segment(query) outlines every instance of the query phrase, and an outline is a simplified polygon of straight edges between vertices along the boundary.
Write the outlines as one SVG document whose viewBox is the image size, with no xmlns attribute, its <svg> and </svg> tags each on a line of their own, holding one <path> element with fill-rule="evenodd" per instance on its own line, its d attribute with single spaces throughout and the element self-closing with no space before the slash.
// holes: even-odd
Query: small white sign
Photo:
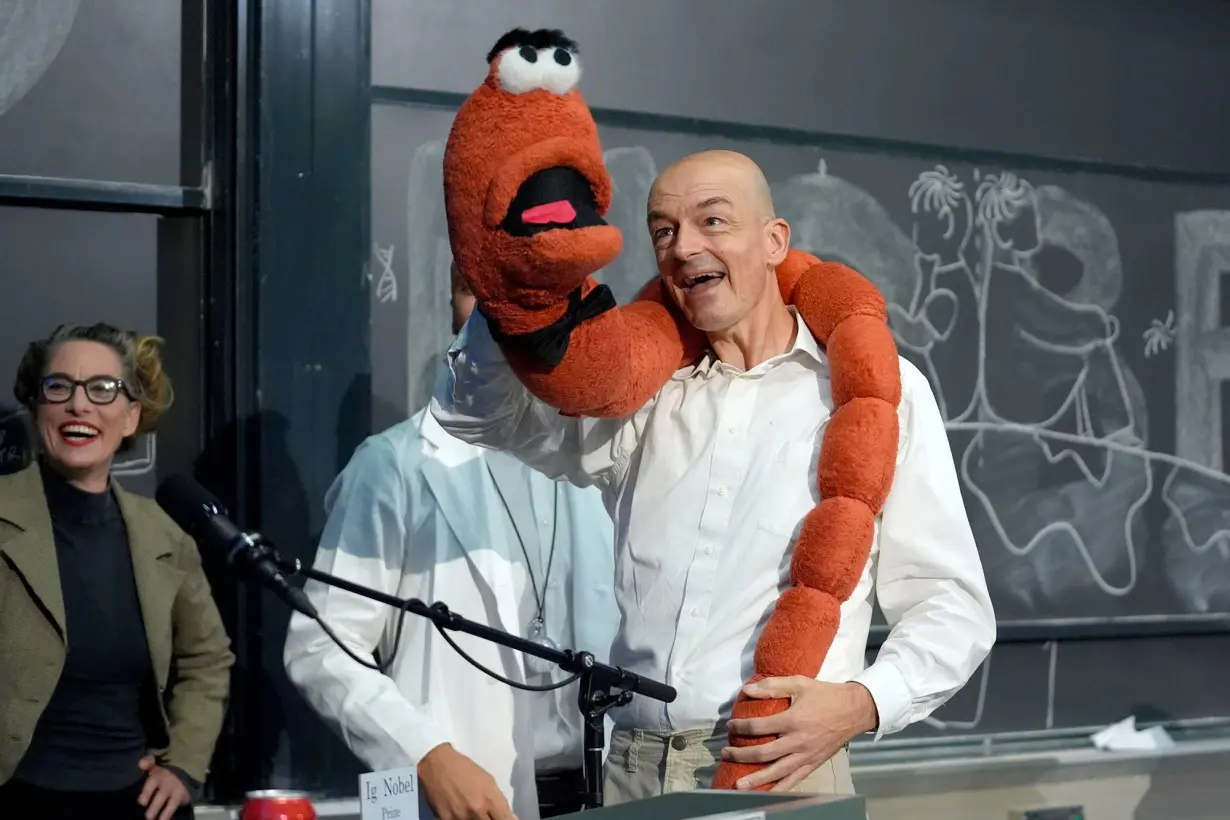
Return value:
<svg viewBox="0 0 1230 820">
<path fill-rule="evenodd" d="M 411 767 L 360 774 L 360 820 L 419 820 L 419 797 L 416 770 Z"/>
</svg>

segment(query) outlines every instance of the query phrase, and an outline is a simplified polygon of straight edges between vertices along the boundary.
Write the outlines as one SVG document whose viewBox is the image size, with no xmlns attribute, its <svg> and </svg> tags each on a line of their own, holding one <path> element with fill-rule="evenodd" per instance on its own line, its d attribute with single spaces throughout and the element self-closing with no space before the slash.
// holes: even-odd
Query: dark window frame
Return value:
<svg viewBox="0 0 1230 820">
<path fill-rule="evenodd" d="M 239 526 L 264 533 L 285 554 L 303 558 L 313 553 L 318 530 L 298 519 L 319 520 L 324 492 L 355 445 L 371 432 L 370 409 L 363 400 L 349 413 L 338 406 L 343 396 L 370 393 L 368 261 L 370 257 L 370 0 L 289 0 L 277 3 L 207 0 L 217 36 L 211 36 L 212 142 L 211 262 L 205 278 L 202 338 L 205 379 L 202 456 L 194 464 L 196 477 L 223 499 Z M 288 611 L 260 588 L 225 578 L 217 585 L 237 657 L 228 721 L 214 759 L 212 803 L 241 803 L 245 792 L 271 783 L 269 704 L 285 697 L 286 683 L 280 668 L 281 633 Z M 314 447 L 288 447 L 283 435 L 303 437 L 307 432 Z M 312 790 L 305 780 L 319 773 L 295 770 L 295 787 Z M 287 487 L 299 504 L 288 513 Z"/>
</svg>

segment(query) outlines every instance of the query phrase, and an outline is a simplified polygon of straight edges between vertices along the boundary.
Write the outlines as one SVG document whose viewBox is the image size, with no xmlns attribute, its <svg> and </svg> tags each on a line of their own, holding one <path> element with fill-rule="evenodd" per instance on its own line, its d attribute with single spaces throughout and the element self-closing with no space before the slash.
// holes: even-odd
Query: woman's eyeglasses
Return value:
<svg viewBox="0 0 1230 820">
<path fill-rule="evenodd" d="M 131 395 L 121 379 L 105 376 L 98 376 L 83 380 L 75 380 L 63 374 L 50 374 L 42 379 L 40 386 L 42 400 L 46 403 L 53 404 L 65 403 L 71 400 L 78 386 L 84 388 L 86 397 L 92 404 L 105 406 L 114 402 L 122 393 L 131 400 Z"/>
</svg>

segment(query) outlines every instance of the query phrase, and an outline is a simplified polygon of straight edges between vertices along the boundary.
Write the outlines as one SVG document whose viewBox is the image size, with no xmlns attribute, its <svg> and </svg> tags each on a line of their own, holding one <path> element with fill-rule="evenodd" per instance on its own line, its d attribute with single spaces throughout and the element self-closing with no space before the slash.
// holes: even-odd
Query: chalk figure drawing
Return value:
<svg viewBox="0 0 1230 820">
<path fill-rule="evenodd" d="M 1178 375 L 1176 455 L 1149 449 L 1148 412 L 1140 384 L 1119 352 L 1128 341 L 1114 313 L 1122 292 L 1122 264 L 1115 228 L 1098 206 L 1057 185 L 1037 185 L 1007 169 L 975 169 L 963 176 L 940 164 L 922 171 L 905 192 L 912 222 L 904 231 L 873 196 L 834 174 L 822 160 L 817 170 L 772 184 L 777 212 L 792 225 L 792 245 L 825 258 L 845 262 L 874 280 L 889 302 L 890 322 L 901 351 L 928 375 L 946 424 L 989 582 L 1028 611 L 1072 595 L 1122 597 L 1134 591 L 1147 538 L 1142 509 L 1159 498 L 1167 514 L 1161 534 L 1161 564 L 1177 599 L 1193 614 L 1226 609 L 1230 596 L 1230 480 L 1222 469 L 1220 382 L 1230 379 L 1230 339 L 1220 329 L 1219 277 L 1230 270 L 1230 210 L 1176 214 L 1176 305 L 1137 335 L 1146 361 L 1173 354 Z M 412 350 L 430 359 L 447 347 L 448 250 L 441 192 L 443 142 L 421 145 L 411 162 L 409 249 Z M 657 167 L 647 149 L 631 146 L 605 152 L 616 190 L 609 220 L 625 234 L 624 254 L 599 275 L 623 302 L 631 298 L 655 268 L 652 250 L 643 240 L 643 207 Z M 1075 284 L 1060 294 L 1045 286 L 1038 271 L 1058 252 L 1079 271 Z M 968 720 L 927 719 L 936 729 L 973 730 L 983 719 L 991 659 L 982 665 L 974 714 Z M 411 406 L 426 402 L 433 370 L 426 359 L 411 363 Z M 1044 644 L 1048 669 L 1046 728 L 1053 726 L 1058 642 Z M 431 326 L 433 343 L 423 346 L 425 326 Z"/>
</svg>

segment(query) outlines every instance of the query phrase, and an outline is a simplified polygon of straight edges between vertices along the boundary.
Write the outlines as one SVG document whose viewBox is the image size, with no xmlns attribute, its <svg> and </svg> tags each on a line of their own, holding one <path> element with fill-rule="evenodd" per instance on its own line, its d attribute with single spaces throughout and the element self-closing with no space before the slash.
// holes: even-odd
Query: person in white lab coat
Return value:
<svg viewBox="0 0 1230 820">
<path fill-rule="evenodd" d="M 528 638 L 545 637 L 561 647 L 588 650 L 605 663 L 619 619 L 613 596 L 613 526 L 598 491 L 552 481 L 507 455 L 483 449 L 448 436 L 425 409 L 408 420 L 364 441 L 326 495 L 327 519 L 314 568 L 399 597 L 443 602 L 461 616 Z M 385 674 L 351 660 L 314 622 L 297 613 L 291 620 L 284 652 L 287 673 L 306 700 L 373 771 L 416 765 L 426 802 L 440 820 L 526 820 L 580 810 L 582 727 L 575 684 L 548 692 L 528 692 L 510 687 L 480 672 L 450 647 L 427 619 L 406 615 L 398 648 L 393 652 L 399 612 L 351 593 L 310 581 L 304 588 L 323 619 L 358 656 L 393 660 Z M 474 661 L 516 682 L 539 686 L 568 677 L 562 670 L 462 632 L 448 634 Z M 454 332 L 473 309 L 473 298 L 453 273 Z"/>
</svg>

